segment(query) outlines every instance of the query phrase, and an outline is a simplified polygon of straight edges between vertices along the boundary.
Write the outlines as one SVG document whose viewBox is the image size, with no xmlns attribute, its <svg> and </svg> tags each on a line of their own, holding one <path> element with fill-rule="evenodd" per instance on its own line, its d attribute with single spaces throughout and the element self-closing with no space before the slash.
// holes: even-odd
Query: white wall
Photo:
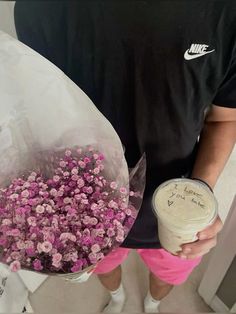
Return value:
<svg viewBox="0 0 236 314">
<path fill-rule="evenodd" d="M 220 215 L 224 221 L 229 209 L 232 201 L 236 192 L 236 146 L 221 176 L 215 189 L 215 193 L 218 199 L 219 203 L 219 207 Z M 13 15 L 14 1 L 0 1 L 0 29 L 10 34 L 11 35 L 16 37 L 16 33 L 15 31 Z"/>
<path fill-rule="evenodd" d="M 0 4 L 0 30 L 4 31 L 13 36 L 16 37 L 16 35 L 14 23 L 13 12 L 15 1 L 1 1 Z"/>
</svg>

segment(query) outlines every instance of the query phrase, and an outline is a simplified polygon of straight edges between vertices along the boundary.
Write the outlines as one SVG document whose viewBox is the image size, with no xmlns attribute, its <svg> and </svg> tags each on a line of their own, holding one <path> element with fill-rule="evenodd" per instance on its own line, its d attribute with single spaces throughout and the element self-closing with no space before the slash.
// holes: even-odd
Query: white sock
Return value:
<svg viewBox="0 0 236 314">
<path fill-rule="evenodd" d="M 144 301 L 144 309 L 145 313 L 158 313 L 159 311 L 158 307 L 160 303 L 160 301 L 153 298 L 151 295 L 150 291 L 148 291 L 147 295 Z"/>
<path fill-rule="evenodd" d="M 126 299 L 125 292 L 123 285 L 121 284 L 117 290 L 113 291 L 109 291 L 111 296 L 111 299 L 108 305 L 104 308 L 103 313 L 120 313 L 122 310 Z"/>
</svg>

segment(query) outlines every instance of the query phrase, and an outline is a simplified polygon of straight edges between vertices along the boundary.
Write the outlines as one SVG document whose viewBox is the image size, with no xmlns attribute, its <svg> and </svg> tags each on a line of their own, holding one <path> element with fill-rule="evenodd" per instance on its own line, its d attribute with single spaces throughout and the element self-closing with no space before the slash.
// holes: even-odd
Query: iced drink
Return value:
<svg viewBox="0 0 236 314">
<path fill-rule="evenodd" d="M 194 242 L 197 238 L 197 233 L 213 223 L 217 216 L 218 210 L 217 202 L 213 194 L 207 185 L 197 180 L 185 179 L 174 179 L 165 182 L 158 187 L 154 193 L 152 203 L 154 212 L 158 219 L 158 232 L 161 245 L 168 251 L 174 254 L 181 250 L 180 245 L 185 243 Z"/>
</svg>

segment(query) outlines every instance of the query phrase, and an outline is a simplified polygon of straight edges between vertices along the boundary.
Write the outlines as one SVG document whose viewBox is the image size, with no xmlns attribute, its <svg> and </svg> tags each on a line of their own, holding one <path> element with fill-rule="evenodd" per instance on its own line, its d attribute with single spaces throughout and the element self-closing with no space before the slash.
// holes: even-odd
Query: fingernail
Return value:
<svg viewBox="0 0 236 314">
<path fill-rule="evenodd" d="M 188 257 L 186 255 L 182 254 L 181 254 L 178 256 L 182 259 L 186 259 Z"/>
</svg>

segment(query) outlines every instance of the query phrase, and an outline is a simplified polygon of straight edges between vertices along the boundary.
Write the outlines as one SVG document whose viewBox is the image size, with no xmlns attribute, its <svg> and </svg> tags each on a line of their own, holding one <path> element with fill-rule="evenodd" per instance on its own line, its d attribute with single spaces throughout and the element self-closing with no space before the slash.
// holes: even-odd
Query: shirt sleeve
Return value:
<svg viewBox="0 0 236 314">
<path fill-rule="evenodd" d="M 232 108 L 236 108 L 236 56 L 235 56 L 232 61 L 229 70 L 219 88 L 214 98 L 212 103 L 215 105 L 225 107 Z"/>
</svg>

